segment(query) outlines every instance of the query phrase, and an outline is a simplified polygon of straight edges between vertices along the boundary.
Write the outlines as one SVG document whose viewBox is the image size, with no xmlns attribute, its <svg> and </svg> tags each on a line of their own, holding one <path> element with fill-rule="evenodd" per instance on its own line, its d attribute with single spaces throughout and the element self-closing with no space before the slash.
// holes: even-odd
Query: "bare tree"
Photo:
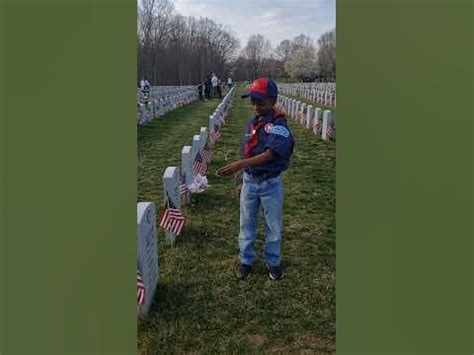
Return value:
<svg viewBox="0 0 474 355">
<path fill-rule="evenodd" d="M 260 34 L 252 34 L 248 40 L 243 52 L 245 57 L 248 61 L 251 69 L 251 80 L 255 79 L 260 73 L 260 71 L 264 58 L 268 57 L 270 56 L 271 46 L 270 41 Z"/>
<path fill-rule="evenodd" d="M 299 34 L 301 35 L 294 37 L 293 41 L 292 42 L 292 53 L 294 53 L 298 50 L 302 48 L 314 48 L 313 41 L 309 36 L 303 34 Z"/>
<path fill-rule="evenodd" d="M 143 55 L 141 63 L 142 65 L 142 75 L 145 75 L 155 83 L 157 74 L 155 68 L 158 60 L 160 49 L 163 45 L 169 30 L 169 25 L 174 15 L 174 5 L 168 0 L 141 0 L 138 6 L 138 32 L 139 42 L 142 46 Z"/>
<path fill-rule="evenodd" d="M 203 80 L 210 71 L 218 72 L 223 77 L 231 68 L 231 64 L 240 45 L 234 33 L 222 26 L 207 18 L 183 17 L 175 12 L 172 3 L 168 0 L 141 0 L 138 8 L 137 55 L 137 73 L 139 78 L 144 75 L 150 80 L 153 85 L 175 85 L 194 84 Z"/>
<path fill-rule="evenodd" d="M 279 45 L 277 46 L 275 51 L 278 59 L 282 61 L 282 62 L 286 62 L 290 57 L 293 51 L 293 45 L 291 41 L 287 39 L 281 41 Z"/>
<path fill-rule="evenodd" d="M 335 29 L 331 31 L 322 34 L 318 41 L 318 46 L 319 46 L 317 54 L 321 75 L 325 80 L 335 80 L 336 72 L 336 33 Z"/>
</svg>

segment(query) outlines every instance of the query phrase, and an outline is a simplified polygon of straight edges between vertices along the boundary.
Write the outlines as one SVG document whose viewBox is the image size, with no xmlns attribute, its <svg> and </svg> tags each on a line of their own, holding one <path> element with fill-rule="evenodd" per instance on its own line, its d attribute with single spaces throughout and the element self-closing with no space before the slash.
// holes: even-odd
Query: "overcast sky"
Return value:
<svg viewBox="0 0 474 355">
<path fill-rule="evenodd" d="M 335 0 L 172 0 L 177 11 L 183 16 L 208 17 L 214 21 L 228 26 L 234 31 L 244 47 L 249 36 L 254 33 L 260 33 L 270 40 L 273 48 L 285 39 L 291 39 L 299 34 L 303 33 L 313 38 L 315 44 L 322 33 L 332 30 L 335 26 Z"/>
</svg>

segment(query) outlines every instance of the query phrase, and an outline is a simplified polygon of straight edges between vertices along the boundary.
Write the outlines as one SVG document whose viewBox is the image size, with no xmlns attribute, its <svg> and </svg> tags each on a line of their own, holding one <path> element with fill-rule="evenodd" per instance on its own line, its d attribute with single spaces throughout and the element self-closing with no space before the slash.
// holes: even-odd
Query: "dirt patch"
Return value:
<svg viewBox="0 0 474 355">
<path fill-rule="evenodd" d="M 253 348 L 259 347 L 265 343 L 266 339 L 267 338 L 263 335 L 259 334 L 247 334 L 248 339 L 251 346 Z"/>
</svg>

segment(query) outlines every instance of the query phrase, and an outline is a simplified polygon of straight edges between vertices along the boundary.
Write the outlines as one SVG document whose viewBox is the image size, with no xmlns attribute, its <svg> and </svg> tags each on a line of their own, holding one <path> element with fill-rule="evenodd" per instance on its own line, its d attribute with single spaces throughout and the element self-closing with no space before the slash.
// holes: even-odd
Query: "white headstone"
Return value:
<svg viewBox="0 0 474 355">
<path fill-rule="evenodd" d="M 182 149 L 181 158 L 182 156 L 182 166 L 181 168 L 183 181 L 182 179 L 181 183 L 186 183 L 184 184 L 189 185 L 191 183 L 193 178 L 192 167 L 193 160 L 192 159 L 192 147 L 190 146 L 184 146 Z M 182 199 L 184 203 L 189 203 L 190 197 L 188 193 L 187 197 Z"/>
<path fill-rule="evenodd" d="M 215 116 L 213 115 L 209 116 L 208 130 L 209 134 L 213 131 L 216 124 Z M 210 145 L 212 146 L 213 145 L 212 141 L 210 141 Z"/>
<path fill-rule="evenodd" d="M 319 137 L 321 136 L 322 126 L 322 113 L 321 108 L 317 107 L 315 110 L 314 115 L 313 130 L 314 134 L 315 134 Z"/>
<path fill-rule="evenodd" d="M 330 140 L 334 133 L 333 132 L 333 123 L 332 114 L 330 110 L 325 110 L 323 116 L 323 121 L 321 138 L 326 141 Z"/>
<path fill-rule="evenodd" d="M 180 203 L 179 184 L 179 171 L 177 167 L 167 167 L 163 176 L 163 181 L 164 203 L 166 207 L 169 198 L 177 209 L 180 209 L 181 205 Z M 174 245 L 176 236 L 173 232 L 166 231 L 166 244 L 170 245 Z"/>
<path fill-rule="evenodd" d="M 306 124 L 306 128 L 311 129 L 313 129 L 312 128 L 314 124 L 313 122 L 314 118 L 314 109 L 312 105 L 308 105 L 307 107 Z"/>
<path fill-rule="evenodd" d="M 204 148 L 206 144 L 208 136 L 208 132 L 206 127 L 201 127 L 200 132 L 200 150 L 201 152 Z"/>
<path fill-rule="evenodd" d="M 299 113 L 300 111 L 301 103 L 302 102 L 298 101 L 297 100 L 295 109 L 294 114 L 294 118 L 299 122 L 300 120 Z"/>
<path fill-rule="evenodd" d="M 137 204 L 137 267 L 140 272 L 145 288 L 145 301 L 143 305 L 138 307 L 139 313 L 143 316 L 149 313 L 159 279 L 158 250 L 156 232 L 156 215 L 155 204 L 151 202 L 141 202 Z"/>
<path fill-rule="evenodd" d="M 306 124 L 306 103 L 302 103 L 300 109 L 300 123 L 304 125 Z"/>
<path fill-rule="evenodd" d="M 216 116 L 212 115 L 210 116 L 209 117 L 209 123 L 208 128 L 209 132 L 212 132 L 214 128 L 216 122 L 215 121 L 215 117 Z"/>
<path fill-rule="evenodd" d="M 200 154 L 201 146 L 200 135 L 195 135 L 193 136 L 192 149 L 192 161 L 194 162 L 195 159 L 198 154 L 199 152 Z"/>
</svg>

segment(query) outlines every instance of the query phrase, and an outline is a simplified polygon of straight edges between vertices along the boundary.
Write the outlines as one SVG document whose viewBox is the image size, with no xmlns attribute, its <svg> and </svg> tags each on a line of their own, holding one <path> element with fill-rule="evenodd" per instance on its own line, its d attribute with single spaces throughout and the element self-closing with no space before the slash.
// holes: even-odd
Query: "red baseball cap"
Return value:
<svg viewBox="0 0 474 355">
<path fill-rule="evenodd" d="M 267 77 L 262 77 L 257 79 L 251 84 L 247 86 L 247 93 L 241 96 L 242 98 L 251 97 L 251 99 L 258 101 L 262 101 L 266 97 L 278 97 L 278 89 L 276 83 L 272 80 Z"/>
</svg>

